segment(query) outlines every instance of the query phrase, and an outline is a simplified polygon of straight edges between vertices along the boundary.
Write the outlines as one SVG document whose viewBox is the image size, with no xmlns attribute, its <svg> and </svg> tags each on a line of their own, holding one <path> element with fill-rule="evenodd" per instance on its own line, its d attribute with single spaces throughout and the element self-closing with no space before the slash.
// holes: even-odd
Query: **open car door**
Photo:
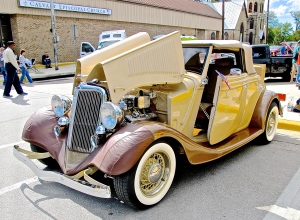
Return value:
<svg viewBox="0 0 300 220">
<path fill-rule="evenodd" d="M 236 76 L 226 76 L 229 86 L 224 82 L 220 76 L 218 76 L 214 94 L 213 105 L 210 115 L 208 130 L 207 134 L 208 140 L 211 145 L 216 144 L 222 141 L 237 131 L 241 127 L 239 126 L 243 116 L 243 110 L 245 106 L 245 102 L 247 93 L 246 73 Z"/>
</svg>

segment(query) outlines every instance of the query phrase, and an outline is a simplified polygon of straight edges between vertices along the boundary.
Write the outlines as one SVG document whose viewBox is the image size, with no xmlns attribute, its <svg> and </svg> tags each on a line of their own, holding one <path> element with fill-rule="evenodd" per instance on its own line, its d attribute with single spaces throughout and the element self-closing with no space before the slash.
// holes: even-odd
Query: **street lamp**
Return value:
<svg viewBox="0 0 300 220">
<path fill-rule="evenodd" d="M 57 45 L 58 39 L 56 35 L 56 21 L 54 11 L 54 5 L 53 0 L 51 0 L 51 19 L 52 35 L 54 51 L 55 68 L 55 70 L 58 70 L 58 62 L 57 49 Z"/>
</svg>

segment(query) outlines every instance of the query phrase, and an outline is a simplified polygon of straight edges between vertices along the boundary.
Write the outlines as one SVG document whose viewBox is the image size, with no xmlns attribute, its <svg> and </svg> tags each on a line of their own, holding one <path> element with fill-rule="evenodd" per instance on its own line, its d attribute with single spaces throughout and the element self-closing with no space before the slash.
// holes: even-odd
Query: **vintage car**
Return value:
<svg viewBox="0 0 300 220">
<path fill-rule="evenodd" d="M 256 138 L 263 144 L 269 143 L 276 133 L 279 117 L 282 113 L 280 102 L 276 93 L 267 90 L 264 81 L 265 65 L 253 66 L 251 46 L 230 40 L 203 40 L 181 41 L 180 32 L 174 32 L 152 41 L 149 34 L 142 32 L 78 60 L 75 73 L 72 99 L 61 95 L 54 95 L 51 101 L 51 107 L 46 107 L 38 110 L 29 118 L 24 127 L 22 138 L 31 145 L 31 151 L 14 146 L 14 155 L 33 170 L 41 180 L 55 181 L 87 194 L 102 198 L 112 198 L 111 186 L 120 200 L 136 208 L 143 209 L 154 205 L 162 200 L 170 188 L 176 171 L 176 157 L 180 154 L 185 155 L 189 162 L 194 165 L 208 162 L 219 158 L 246 144 Z M 47 170 L 40 169 L 32 160 L 37 159 L 48 166 Z M 101 179 L 109 178 L 112 184 L 105 184 Z"/>
</svg>

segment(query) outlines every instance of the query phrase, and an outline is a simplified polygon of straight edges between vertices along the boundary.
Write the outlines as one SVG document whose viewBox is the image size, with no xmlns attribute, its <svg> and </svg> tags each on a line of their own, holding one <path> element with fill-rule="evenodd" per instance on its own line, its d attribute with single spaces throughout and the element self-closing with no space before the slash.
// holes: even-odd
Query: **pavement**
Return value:
<svg viewBox="0 0 300 220">
<path fill-rule="evenodd" d="M 271 90 L 277 93 L 286 94 L 286 100 L 281 102 L 283 109 L 283 117 L 280 117 L 278 128 L 287 130 L 300 131 L 300 113 L 292 112 L 293 111 L 288 111 L 287 106 L 289 101 L 292 100 L 292 103 L 295 105 L 296 100 L 300 98 L 300 90 L 295 85 L 295 83 L 284 82 L 280 82 L 280 80 L 272 78 L 265 78 L 266 85 L 268 90 Z M 31 70 L 30 75 L 34 81 L 44 80 L 46 79 L 62 77 L 70 76 L 74 76 L 76 68 L 76 65 L 73 61 L 68 63 L 59 63 L 57 71 L 54 66 L 46 69 L 43 65 L 36 65 L 38 72 Z M 0 77 L 0 81 L 2 84 L 3 80 L 2 74 Z"/>
<path fill-rule="evenodd" d="M 298 112 L 289 111 L 287 107 L 289 102 L 293 103 L 294 106 L 296 104 L 296 100 L 300 98 L 300 91 L 296 85 L 295 83 L 285 82 L 278 82 L 277 83 L 278 79 L 271 78 L 267 78 L 266 80 L 265 78 L 266 85 L 268 90 L 271 90 L 277 93 L 286 95 L 286 99 L 285 101 L 281 101 L 281 104 L 283 108 L 283 117 L 280 117 L 278 128 L 287 130 L 300 131 L 300 113 Z"/>
</svg>

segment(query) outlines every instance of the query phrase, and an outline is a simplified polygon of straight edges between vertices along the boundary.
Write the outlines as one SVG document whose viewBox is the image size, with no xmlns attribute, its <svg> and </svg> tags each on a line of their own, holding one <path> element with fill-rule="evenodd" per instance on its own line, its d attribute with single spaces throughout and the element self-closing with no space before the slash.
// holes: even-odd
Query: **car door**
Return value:
<svg viewBox="0 0 300 220">
<path fill-rule="evenodd" d="M 95 48 L 88 42 L 81 42 L 80 51 L 80 57 L 82 57 L 86 56 L 86 55 L 91 53 L 95 51 Z"/>
<path fill-rule="evenodd" d="M 210 144 L 216 144 L 220 142 L 228 137 L 237 131 L 242 120 L 243 114 L 243 110 L 245 106 L 245 98 L 247 94 L 247 88 L 246 81 L 247 73 L 243 73 L 239 75 L 226 76 L 227 83 L 219 75 L 218 77 L 215 89 L 214 97 L 213 102 L 213 106 L 211 110 L 208 129 L 207 136 Z"/>
</svg>

